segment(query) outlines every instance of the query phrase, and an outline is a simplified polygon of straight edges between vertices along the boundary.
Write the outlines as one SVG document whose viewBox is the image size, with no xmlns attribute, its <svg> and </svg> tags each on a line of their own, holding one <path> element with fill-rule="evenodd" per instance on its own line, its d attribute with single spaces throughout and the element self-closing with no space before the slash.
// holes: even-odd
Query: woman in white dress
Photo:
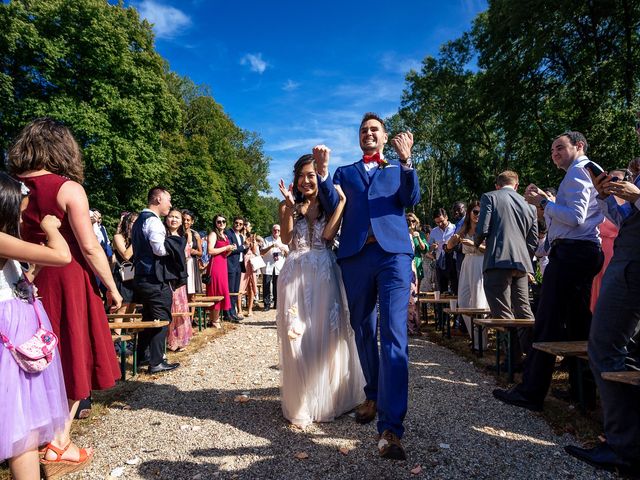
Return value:
<svg viewBox="0 0 640 480">
<path fill-rule="evenodd" d="M 281 396 L 283 415 L 293 424 L 303 428 L 313 422 L 328 422 L 359 405 L 364 399 L 364 380 L 355 345 L 340 268 L 330 247 L 338 228 L 346 199 L 340 190 L 340 205 L 329 219 L 323 211 L 317 197 L 317 177 L 313 155 L 304 155 L 294 165 L 294 182 L 287 188 L 280 180 L 280 189 L 285 199 L 280 207 L 281 236 L 283 243 L 289 243 L 290 252 L 279 275 L 278 284 L 277 324 L 280 350 Z"/>
<path fill-rule="evenodd" d="M 476 200 L 469 203 L 464 221 L 459 231 L 450 238 L 447 245 L 447 249 L 453 249 L 458 243 L 462 243 L 462 251 L 465 256 L 461 268 L 458 284 L 458 308 L 489 308 L 483 288 L 483 264 L 485 245 L 483 244 L 478 247 L 474 246 L 474 236 L 480 212 L 480 202 Z M 467 315 L 462 315 L 470 336 L 472 335 L 471 328 L 471 318 Z M 487 346 L 487 332 L 484 328 L 482 342 L 484 350 Z M 476 335 L 474 348 L 478 349 L 478 339 Z"/>
</svg>

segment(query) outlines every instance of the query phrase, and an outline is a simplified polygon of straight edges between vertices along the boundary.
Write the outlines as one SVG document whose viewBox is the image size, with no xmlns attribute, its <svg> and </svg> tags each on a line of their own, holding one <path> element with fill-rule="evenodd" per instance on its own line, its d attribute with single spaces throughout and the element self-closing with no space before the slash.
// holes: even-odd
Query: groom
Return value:
<svg viewBox="0 0 640 480">
<path fill-rule="evenodd" d="M 333 184 L 340 185 L 347 199 L 344 214 L 337 257 L 341 267 L 358 352 L 366 382 L 365 391 L 366 401 L 356 409 L 356 421 L 367 424 L 378 416 L 379 452 L 382 457 L 394 459 L 405 459 L 406 455 L 400 441 L 404 431 L 403 422 L 407 409 L 408 383 L 408 362 L 407 319 L 413 252 L 403 209 L 416 205 L 420 199 L 418 178 L 410 159 L 413 137 L 411 133 L 401 133 L 390 141 L 401 162 L 384 160 L 383 150 L 388 138 L 383 120 L 374 113 L 365 113 L 360 126 L 359 138 L 364 157 L 353 164 L 337 168 L 332 181 L 328 173 L 329 149 L 322 144 L 313 149 L 319 181 L 319 198 L 324 209 L 330 214 L 338 204 L 338 196 Z M 375 303 L 379 303 L 380 351 L 378 347 L 378 313 Z"/>
</svg>

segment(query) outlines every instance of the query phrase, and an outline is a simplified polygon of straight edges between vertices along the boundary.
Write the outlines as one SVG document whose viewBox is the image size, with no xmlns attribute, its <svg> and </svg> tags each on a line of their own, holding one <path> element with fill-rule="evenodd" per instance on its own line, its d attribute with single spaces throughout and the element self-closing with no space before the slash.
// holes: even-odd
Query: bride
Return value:
<svg viewBox="0 0 640 480">
<path fill-rule="evenodd" d="M 339 226 L 346 199 L 341 190 L 336 187 L 340 196 L 340 205 L 329 219 L 317 199 L 318 185 L 313 155 L 301 156 L 294 166 L 294 180 L 287 190 L 283 180 L 280 181 L 280 190 L 284 197 L 280 207 L 281 239 L 290 246 L 290 253 L 280 273 L 278 281 L 279 300 L 277 311 L 277 321 L 280 350 L 281 380 L 281 396 L 283 415 L 294 425 L 304 427 L 313 422 L 328 422 L 359 405 L 364 399 L 363 389 L 364 380 L 356 349 L 340 270 L 331 247 Z"/>
</svg>

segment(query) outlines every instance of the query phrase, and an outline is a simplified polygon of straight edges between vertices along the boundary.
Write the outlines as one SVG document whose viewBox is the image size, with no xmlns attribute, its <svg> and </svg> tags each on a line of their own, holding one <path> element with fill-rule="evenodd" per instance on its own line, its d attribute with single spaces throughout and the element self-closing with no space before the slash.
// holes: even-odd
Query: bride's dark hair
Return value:
<svg viewBox="0 0 640 480">
<path fill-rule="evenodd" d="M 312 154 L 305 154 L 298 159 L 294 165 L 293 174 L 294 172 L 293 185 L 293 194 L 296 204 L 300 204 L 304 203 L 305 199 L 304 195 L 299 191 L 297 186 L 298 180 L 304 167 L 309 164 L 313 165 L 314 170 L 316 170 L 315 162 L 314 158 Z M 318 218 L 320 218 L 324 213 L 320 202 L 318 202 L 319 210 Z"/>
</svg>

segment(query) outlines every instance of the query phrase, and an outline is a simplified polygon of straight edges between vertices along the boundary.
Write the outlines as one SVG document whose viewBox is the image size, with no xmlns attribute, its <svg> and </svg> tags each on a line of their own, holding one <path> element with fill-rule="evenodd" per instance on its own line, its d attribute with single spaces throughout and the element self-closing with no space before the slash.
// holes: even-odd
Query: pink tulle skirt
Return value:
<svg viewBox="0 0 640 480">
<path fill-rule="evenodd" d="M 57 432 L 62 431 L 69 414 L 62 370 L 58 351 L 52 363 L 43 371 L 36 373 L 27 373 L 20 368 L 7 348 L 0 342 L 0 461 L 36 448 L 51 441 Z M 26 303 L 19 299 L 0 301 L 0 332 L 6 335 L 14 346 L 18 346 L 29 339 L 36 331 L 38 324 L 33 305 Z M 41 303 L 37 301 L 37 306 L 44 328 L 51 329 L 51 325 Z"/>
</svg>

